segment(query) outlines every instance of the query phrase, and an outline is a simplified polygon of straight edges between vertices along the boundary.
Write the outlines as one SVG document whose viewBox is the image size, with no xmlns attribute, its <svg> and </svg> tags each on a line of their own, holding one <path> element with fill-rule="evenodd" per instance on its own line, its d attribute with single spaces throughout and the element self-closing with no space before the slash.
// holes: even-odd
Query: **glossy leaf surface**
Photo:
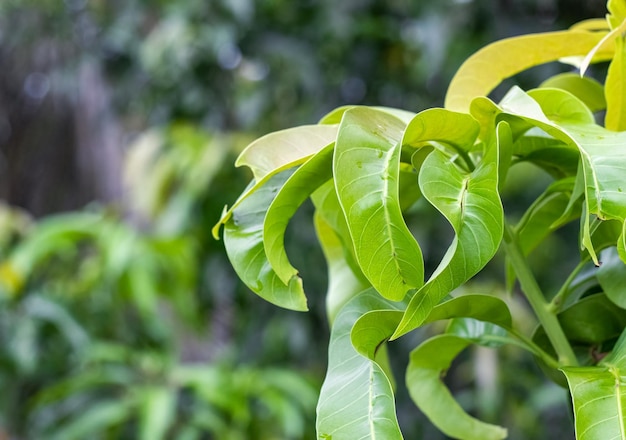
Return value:
<svg viewBox="0 0 626 440">
<path fill-rule="evenodd" d="M 335 140 L 337 129 L 337 125 L 307 125 L 270 133 L 258 139 L 252 143 L 241 153 L 236 162 L 236 166 L 246 166 L 250 168 L 257 182 L 273 172 L 289 165 L 297 165 L 316 153 L 322 148 Z"/>
<path fill-rule="evenodd" d="M 307 310 L 306 299 L 302 286 L 302 281 L 296 274 L 291 278 L 288 284 L 283 283 L 278 275 L 272 269 L 264 251 L 263 236 L 263 226 L 266 213 L 277 192 L 294 171 L 290 169 L 273 176 L 262 186 L 243 200 L 233 211 L 224 228 L 224 239 L 226 250 L 232 265 L 240 278 L 251 290 L 270 302 L 285 308 L 296 310 Z"/>
<path fill-rule="evenodd" d="M 435 305 L 454 289 L 474 275 L 492 258 L 499 246 L 503 231 L 503 211 L 498 192 L 498 150 L 494 145 L 482 159 L 479 165 L 470 173 L 464 172 L 451 161 L 449 157 L 437 150 L 430 154 L 424 164 L 419 177 L 420 186 L 426 199 L 443 214 L 455 231 L 454 239 L 438 268 L 425 285 L 412 298 L 402 320 L 393 336 L 394 339 L 422 324 Z"/>
<path fill-rule="evenodd" d="M 598 32 L 589 32 L 574 30 L 534 34 L 505 39 L 488 45 L 471 56 L 459 69 L 452 80 L 446 96 L 445 107 L 457 111 L 467 111 L 473 99 L 480 96 L 486 96 L 503 80 L 531 67 L 570 56 L 584 56 L 598 44 L 604 35 Z M 598 60 L 610 59 L 613 54 L 614 48 L 609 45 L 597 53 Z"/>
<path fill-rule="evenodd" d="M 401 212 L 399 196 L 400 144 L 405 126 L 400 120 L 386 113 L 366 108 L 356 107 L 346 112 L 343 117 L 336 143 L 333 173 L 338 197 L 350 231 L 357 260 L 364 274 L 375 288 L 385 297 L 397 301 L 403 299 L 409 289 L 420 287 L 423 282 L 423 262 L 420 248 L 405 223 Z"/>
<path fill-rule="evenodd" d="M 321 392 L 317 412 L 317 431 L 319 439 L 345 440 L 360 439 L 403 439 L 396 417 L 394 397 L 390 380 L 379 363 L 361 355 L 354 348 L 351 342 L 351 331 L 354 324 L 361 315 L 367 311 L 393 307 L 393 303 L 380 297 L 376 292 L 370 289 L 358 295 L 343 307 L 333 323 L 329 348 L 329 364 L 327 373 Z"/>
</svg>

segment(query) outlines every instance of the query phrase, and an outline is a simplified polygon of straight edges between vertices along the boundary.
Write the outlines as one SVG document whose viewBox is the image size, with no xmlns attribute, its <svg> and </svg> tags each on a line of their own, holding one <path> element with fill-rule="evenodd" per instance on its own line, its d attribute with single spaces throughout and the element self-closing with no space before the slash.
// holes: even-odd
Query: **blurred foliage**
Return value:
<svg viewBox="0 0 626 440">
<path fill-rule="evenodd" d="M 312 263 L 321 260 L 307 215 L 300 215 L 288 233 L 288 249 L 313 285 L 305 286 L 313 299 L 307 319 L 274 308 L 243 291 L 223 257 L 222 244 L 211 239 L 209 228 L 216 222 L 225 203 L 233 201 L 249 177 L 231 167 L 236 153 L 257 134 L 301 123 L 309 123 L 341 104 L 386 105 L 414 110 L 441 104 L 449 79 L 466 56 L 489 41 L 519 33 L 565 27 L 579 19 L 604 13 L 605 1 L 578 0 L 449 0 L 438 2 L 363 0 L 332 1 L 328 0 L 196 0 L 173 2 L 161 0 L 2 0 L 0 6 L 0 195 L 5 201 L 0 208 L 0 437 L 35 438 L 171 438 L 311 438 L 315 399 L 311 391 L 324 372 L 328 331 L 324 315 L 325 268 Z M 80 96 L 95 87 L 90 83 L 81 91 L 81 71 L 88 62 L 102 71 L 103 89 L 122 132 L 123 162 L 110 165 L 125 170 L 125 198 L 82 206 L 98 197 L 84 177 L 106 171 L 97 160 L 90 171 L 81 170 L 84 150 L 79 137 L 79 117 L 93 110 L 78 106 Z M 410 405 L 403 419 L 407 433 L 436 439 Z M 450 233 L 421 225 L 433 248 Z M 524 408 L 528 431 L 539 437 L 534 408 Z M 515 390 L 499 399 L 504 409 L 520 403 Z M 266 367 L 269 363 L 300 368 L 302 375 Z M 75 212 L 32 218 L 73 208 Z M 511 379 L 526 380 L 518 371 L 511 371 Z"/>
</svg>

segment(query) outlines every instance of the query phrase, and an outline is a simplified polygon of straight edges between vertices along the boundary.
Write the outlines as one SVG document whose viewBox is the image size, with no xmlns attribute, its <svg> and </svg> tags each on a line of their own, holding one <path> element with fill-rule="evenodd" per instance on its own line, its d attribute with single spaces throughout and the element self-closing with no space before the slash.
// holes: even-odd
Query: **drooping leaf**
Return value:
<svg viewBox="0 0 626 440">
<path fill-rule="evenodd" d="M 263 225 L 263 238 L 264 250 L 271 267 L 284 284 L 288 284 L 292 277 L 297 276 L 298 272 L 289 262 L 284 245 L 284 237 L 288 223 L 302 203 L 318 188 L 332 178 L 332 163 L 334 144 L 330 144 L 301 165 L 282 186 L 268 208 Z"/>
<path fill-rule="evenodd" d="M 453 148 L 458 152 L 463 153 L 469 151 L 474 144 L 479 133 L 480 129 L 478 122 L 471 116 L 465 113 L 461 113 L 439 108 L 433 108 L 418 113 L 409 123 L 406 128 L 402 141 L 403 145 L 415 148 L 421 147 L 426 143 L 431 143 L 436 142 L 445 144 Z"/>
<path fill-rule="evenodd" d="M 212 228 L 212 234 L 215 239 L 219 239 L 219 230 L 230 218 L 234 209 L 248 197 L 265 184 L 267 180 L 274 175 L 287 169 L 295 167 L 303 163 L 313 155 L 334 141 L 337 133 L 337 125 L 307 125 L 271 133 L 256 140 L 243 151 L 236 161 L 236 166 L 248 166 L 252 171 L 254 176 L 253 180 L 229 209 L 225 206 L 220 219 Z"/>
<path fill-rule="evenodd" d="M 510 312 L 507 305 L 500 299 L 492 296 L 473 294 L 453 298 L 436 305 L 422 324 L 427 324 L 436 321 L 462 317 L 468 317 L 493 323 L 504 328 L 510 329 L 512 324 Z M 356 321 L 352 330 L 352 343 L 356 350 L 364 356 L 373 359 L 380 342 L 388 339 L 392 335 L 403 315 L 403 305 L 395 302 L 392 308 L 372 310 L 364 314 Z"/>
<path fill-rule="evenodd" d="M 343 116 L 336 142 L 334 165 L 335 186 L 351 235 L 357 260 L 364 274 L 372 284 L 384 297 L 400 301 L 410 289 L 420 287 L 423 282 L 423 261 L 420 248 L 405 223 L 401 211 L 398 191 L 401 147 L 400 143 L 405 126 L 400 120 L 386 113 L 362 107 L 357 107 L 347 111 Z"/>
<path fill-rule="evenodd" d="M 337 134 L 337 125 L 307 125 L 287 129 L 267 134 L 253 142 L 241 153 L 236 162 L 235 166 L 246 166 L 250 168 L 257 182 L 276 170 L 282 169 L 285 165 L 293 166 L 301 163 L 327 145 L 333 142 Z"/>
<path fill-rule="evenodd" d="M 531 67 L 566 57 L 577 56 L 583 56 L 593 49 L 606 33 L 600 32 L 589 32 L 576 30 L 533 34 L 514 37 L 495 42 L 478 51 L 465 61 L 453 78 L 448 89 L 445 101 L 445 107 L 449 109 L 462 112 L 467 111 L 473 99 L 480 96 L 486 96 L 504 80 Z M 596 54 L 595 61 L 606 60 L 613 56 L 614 48 L 610 41 L 607 46 L 600 49 Z"/>
<path fill-rule="evenodd" d="M 406 381 L 411 397 L 416 404 L 437 427 L 445 434 L 451 437 L 466 440 L 495 440 L 507 438 L 507 430 L 498 426 L 485 423 L 467 414 L 454 398 L 441 379 L 442 374 L 449 368 L 451 363 L 458 354 L 475 341 L 452 334 L 443 334 L 431 338 L 412 351 L 406 377 Z"/>
<path fill-rule="evenodd" d="M 266 183 L 248 196 L 233 210 L 231 215 L 226 222 L 224 230 L 224 243 L 230 262 L 241 280 L 254 292 L 271 303 L 290 309 L 302 311 L 307 310 L 306 299 L 302 286 L 302 281 L 296 274 L 291 278 L 288 284 L 283 283 L 277 274 L 273 271 L 264 251 L 263 236 L 263 225 L 267 210 L 278 191 L 292 174 L 294 169 L 287 169 L 269 178 Z"/>
<path fill-rule="evenodd" d="M 425 198 L 442 213 L 452 226 L 455 232 L 453 241 L 437 269 L 428 281 L 412 298 L 402 320 L 392 338 L 396 338 L 421 325 L 435 305 L 454 289 L 477 273 L 493 256 L 498 248 L 503 234 L 503 211 L 498 191 L 499 152 L 496 145 L 492 145 L 486 152 L 478 166 L 470 174 L 461 170 L 444 154 L 436 150 L 428 156 L 420 172 L 419 183 Z"/>
<path fill-rule="evenodd" d="M 626 130 L 626 85 L 624 79 L 626 76 L 626 40 L 624 33 L 626 26 L 626 18 L 622 23 L 621 28 L 616 29 L 620 34 L 616 36 L 615 43 L 615 55 L 609 66 L 604 88 L 607 105 L 607 109 L 605 119 L 605 127 L 610 130 L 617 131 L 622 131 Z"/>
<path fill-rule="evenodd" d="M 351 342 L 351 331 L 354 323 L 363 313 L 372 310 L 392 308 L 394 304 L 384 298 L 372 289 L 360 293 L 342 308 L 333 324 L 329 348 L 328 371 L 321 390 L 317 411 L 317 437 L 321 439 L 343 440 L 364 439 L 403 439 L 397 420 L 393 392 L 390 380 L 379 363 L 361 355 L 354 348 Z"/>
<path fill-rule="evenodd" d="M 626 191 L 624 191 L 623 176 L 626 169 L 626 152 L 622 147 L 626 141 L 626 133 L 611 132 L 595 124 L 592 116 L 583 104 L 573 96 L 562 90 L 537 89 L 527 94 L 515 86 L 501 102 L 499 107 L 487 100 L 479 98 L 473 104 L 473 113 L 485 112 L 489 115 L 500 112 L 516 116 L 540 128 L 550 135 L 578 149 L 581 159 L 581 171 L 583 175 L 586 213 L 592 214 L 601 219 L 614 219 L 623 222 L 626 217 Z M 597 264 L 597 258 L 591 238 L 590 222 L 589 215 L 584 215 L 582 229 L 583 245 Z"/>
<path fill-rule="evenodd" d="M 611 354 L 599 362 L 597 366 L 585 367 L 566 367 L 562 369 L 567 379 L 573 401 L 576 435 L 577 440 L 587 440 L 626 439 L 626 373 L 626 333 L 622 333 Z"/>
</svg>

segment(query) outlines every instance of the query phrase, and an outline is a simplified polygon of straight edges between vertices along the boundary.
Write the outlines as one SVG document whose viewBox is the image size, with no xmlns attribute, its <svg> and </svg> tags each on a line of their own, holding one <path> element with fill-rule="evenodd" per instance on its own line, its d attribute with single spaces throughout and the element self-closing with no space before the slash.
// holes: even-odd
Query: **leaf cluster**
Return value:
<svg viewBox="0 0 626 440">
<path fill-rule="evenodd" d="M 626 438 L 622 400 L 625 314 L 621 281 L 626 273 L 626 196 L 623 177 L 626 170 L 623 70 L 626 2 L 610 0 L 606 20 L 589 20 L 564 31 L 527 35 L 499 41 L 477 52 L 462 65 L 448 89 L 445 108 L 435 108 L 416 113 L 385 107 L 348 106 L 329 113 L 319 123 L 271 133 L 253 142 L 240 156 L 236 164 L 250 167 L 255 177 L 214 228 L 215 236 L 223 225 L 226 250 L 236 273 L 251 290 L 275 305 L 304 312 L 308 304 L 299 272 L 291 263 L 283 243 L 288 221 L 309 197 L 315 205 L 314 222 L 328 265 L 327 312 L 331 326 L 328 369 L 317 408 L 317 438 L 402 438 L 394 403 L 394 380 L 385 344 L 429 323 L 446 319 L 445 332 L 424 341 L 410 353 L 405 383 L 415 403 L 442 432 L 451 437 L 465 439 L 499 439 L 507 436 L 504 428 L 479 421 L 462 410 L 442 381 L 442 376 L 461 351 L 472 344 L 494 348 L 511 343 L 531 353 L 555 381 L 564 385 L 566 377 L 572 396 L 578 439 Z M 580 260 L 557 292 L 544 292 L 530 266 L 531 251 L 541 247 L 550 236 L 576 219 L 580 222 L 579 235 L 571 238 L 579 244 Z M 516 279 L 539 324 L 532 335 L 523 333 L 504 296 L 461 293 L 458 289 L 480 273 L 500 249 L 506 257 L 503 267 L 509 289 Z M 405 220 L 417 201 L 429 204 L 453 230 L 453 236 L 433 274 L 425 271 L 423 249 Z M 583 74 L 590 63 L 610 62 L 604 83 L 572 73 L 554 76 L 532 91 L 514 87 L 497 103 L 486 97 L 502 80 L 536 65 L 557 60 L 578 66 Z M 529 164 L 550 176 L 550 182 L 519 219 L 505 213 L 501 191 L 510 172 L 522 164 Z"/>
</svg>

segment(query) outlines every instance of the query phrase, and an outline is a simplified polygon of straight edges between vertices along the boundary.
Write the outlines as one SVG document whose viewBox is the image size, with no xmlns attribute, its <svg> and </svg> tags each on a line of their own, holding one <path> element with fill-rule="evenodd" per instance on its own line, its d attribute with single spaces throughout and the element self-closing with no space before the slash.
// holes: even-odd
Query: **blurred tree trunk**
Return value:
<svg viewBox="0 0 626 440">
<path fill-rule="evenodd" d="M 7 68 L 0 77 L 0 198 L 10 204 L 24 208 L 36 216 L 77 209 L 94 200 L 109 202 L 119 201 L 121 196 L 121 174 L 123 154 L 123 132 L 111 104 L 111 93 L 99 64 L 94 61 L 82 61 L 75 77 L 69 81 L 73 90 L 56 91 L 50 77 L 63 61 L 56 56 L 60 49 L 50 44 L 39 43 L 31 48 L 31 53 L 0 50 L 0 63 Z M 35 79 L 40 85 L 32 84 Z"/>
<path fill-rule="evenodd" d="M 118 120 L 111 106 L 111 94 L 99 64 L 93 61 L 83 61 L 78 72 L 77 89 L 77 102 L 74 108 L 74 114 L 76 137 L 76 156 L 80 182 L 88 188 L 88 192 L 94 199 L 106 202 L 119 202 L 122 194 L 123 144 L 123 132 Z"/>
</svg>

